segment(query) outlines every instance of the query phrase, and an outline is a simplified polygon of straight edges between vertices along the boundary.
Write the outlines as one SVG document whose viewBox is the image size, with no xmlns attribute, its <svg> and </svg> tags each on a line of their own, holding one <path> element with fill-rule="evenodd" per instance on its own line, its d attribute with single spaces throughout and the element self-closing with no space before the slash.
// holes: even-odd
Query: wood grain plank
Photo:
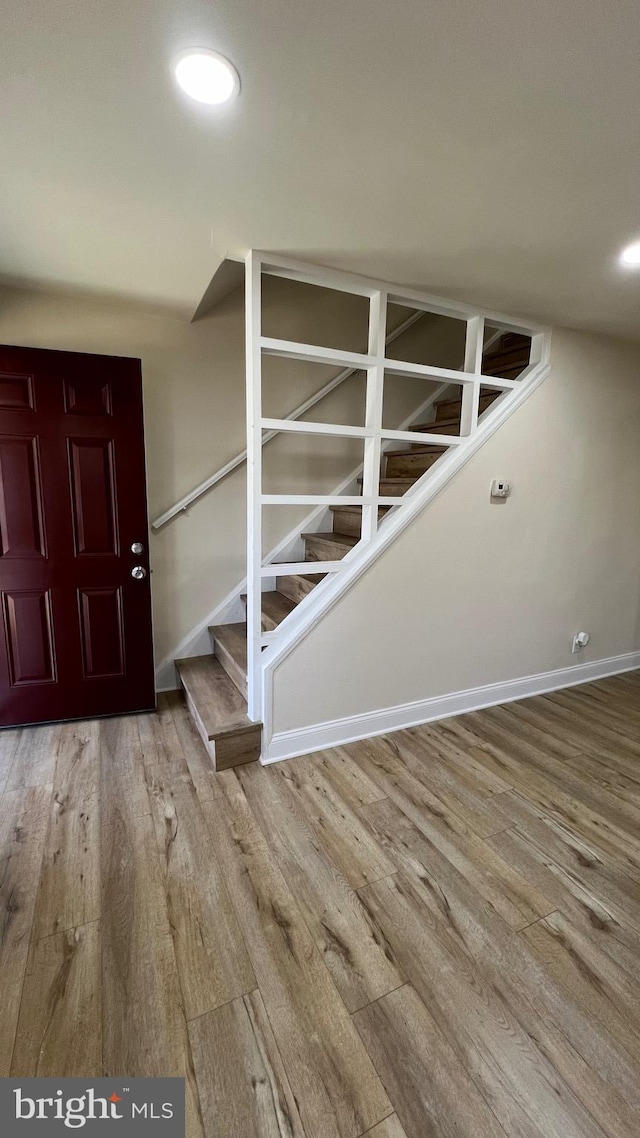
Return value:
<svg viewBox="0 0 640 1138">
<path fill-rule="evenodd" d="M 440 724 L 436 722 L 422 725 L 418 728 L 409 729 L 405 734 L 410 738 L 420 743 L 424 740 L 432 751 L 455 772 L 457 777 L 479 796 L 488 797 L 511 789 L 511 783 L 489 771 L 475 760 L 470 748 L 463 749 L 453 743 L 444 731 L 440 730 Z"/>
<path fill-rule="evenodd" d="M 618 761 L 613 762 L 601 757 L 596 758 L 592 755 L 580 754 L 576 758 L 567 760 L 567 767 L 572 773 L 581 778 L 587 778 L 590 782 L 595 783 L 607 791 L 633 803 L 636 807 L 640 807 L 640 762 L 633 759 L 627 759 L 625 764 Z"/>
<path fill-rule="evenodd" d="M 482 722 L 483 728 L 501 729 L 516 737 L 521 748 L 526 748 L 526 753 L 530 761 L 544 762 L 549 759 L 564 760 L 575 756 L 581 749 L 580 742 L 557 731 L 554 722 L 530 708 L 529 701 L 525 700 L 500 707 L 492 707 L 477 713 L 477 722 Z"/>
<path fill-rule="evenodd" d="M 633 754 L 640 758 L 640 729 L 634 721 L 637 705 L 630 703 L 625 706 L 624 719 L 624 727 L 618 713 L 609 706 L 605 709 L 594 707 L 577 692 L 577 700 L 572 700 L 566 691 L 549 692 L 544 698 L 543 706 L 553 719 L 565 728 L 575 725 L 587 736 L 603 745 L 609 746 L 620 753 Z"/>
<path fill-rule="evenodd" d="M 542 963 L 547 974 L 554 977 L 575 1002 L 587 1010 L 590 1017 L 602 1023 L 607 1032 L 640 1064 L 640 1005 L 637 988 L 606 953 L 601 951 L 560 913 L 556 913 L 524 930 L 519 934 Z"/>
<path fill-rule="evenodd" d="M 137 716 L 124 717 L 100 720 L 100 735 L 99 739 L 101 762 L 101 805 L 107 798 L 116 800 L 129 820 L 139 815 L 151 813 L 145 774 L 144 755 L 139 734 Z"/>
<path fill-rule="evenodd" d="M 178 693 L 168 693 L 178 697 L 168 701 L 167 708 L 172 718 L 174 726 L 192 782 L 196 789 L 199 797 L 221 797 L 223 792 L 210 758 L 194 725 L 183 697 Z"/>
<path fill-rule="evenodd" d="M 5 787 L 6 791 L 14 791 L 26 787 L 45 786 L 53 783 L 57 753 L 61 731 L 60 725 L 50 724 L 39 727 L 31 727 L 22 729 Z"/>
<path fill-rule="evenodd" d="M 348 1010 L 353 1011 L 405 983 L 388 946 L 368 921 L 368 917 L 357 896 L 317 842 L 295 798 L 281 779 L 274 772 L 256 767 L 238 770 L 237 776 L 255 816 L 290 888 L 295 895 L 309 928 L 335 984 Z"/>
<path fill-rule="evenodd" d="M 322 774 L 323 778 L 332 786 L 338 799 L 345 803 L 356 813 L 360 806 L 378 800 L 383 796 L 379 788 L 353 761 L 345 748 L 339 747 L 313 755 L 302 756 L 296 766 L 310 774 L 315 770 Z"/>
<path fill-rule="evenodd" d="M 585 841 L 519 795 L 510 793 L 500 797 L 500 807 L 516 826 L 521 836 L 520 844 L 527 843 L 530 855 L 542 863 L 558 880 L 561 886 L 587 905 L 590 897 L 610 915 L 640 931 L 640 891 L 634 877 L 630 878 L 619 865 L 615 856 L 608 856 L 591 836 Z M 607 845 L 605 835 L 602 842 Z"/>
<path fill-rule="evenodd" d="M 36 786 L 5 793 L 0 801 L 0 1078 L 9 1074 L 24 977 L 28 956 L 29 943 L 46 831 L 46 825 L 51 796 L 51 786 Z"/>
<path fill-rule="evenodd" d="M 69 1077 L 76 1076 L 99 1077 L 102 1073 L 102 1004 L 100 927 L 97 921 L 78 928 L 72 928 L 32 943 L 28 961 L 10 1075 L 26 1077 Z"/>
<path fill-rule="evenodd" d="M 429 1012 L 410 985 L 406 985 L 355 1014 L 354 1022 L 380 1073 L 395 1110 L 408 1138 L 501 1138 L 505 1138 L 505 1132 L 442 1034 Z"/>
<path fill-rule="evenodd" d="M 225 792 L 224 806 L 218 799 L 207 799 L 202 803 L 216 833 L 220 857 L 269 1019 L 308 1135 L 321 1134 L 327 1138 L 355 1138 L 393 1111 L 311 936 L 298 907 L 279 870 L 234 772 L 220 773 Z"/>
<path fill-rule="evenodd" d="M 161 865 L 169 919 L 186 1018 L 190 1020 L 254 989 L 256 981 L 217 857 L 212 838 L 194 787 L 179 780 L 174 790 L 174 777 L 159 764 L 154 772 L 148 772 L 149 793 Z"/>
<path fill-rule="evenodd" d="M 257 991 L 243 998 L 237 999 L 193 1021 L 189 1029 L 206 1138 L 306 1138 L 293 1094 L 260 995 Z"/>
<path fill-rule="evenodd" d="M 200 1136 L 202 1129 L 192 1062 L 163 885 L 163 875 L 151 814 L 140 812 L 144 801 L 149 806 L 137 727 L 132 717 L 100 721 L 101 735 L 104 741 L 101 793 L 101 902 L 103 1011 L 103 1073 L 108 1076 L 125 1073 L 131 1076 L 181 1076 L 187 1079 L 187 1114 L 189 1135 Z"/>
<path fill-rule="evenodd" d="M 318 841 L 324 846 L 333 862 L 354 889 L 393 872 L 393 866 L 362 823 L 358 815 L 340 795 L 337 787 L 326 779 L 320 769 L 314 766 L 303 769 L 294 764 L 282 764 L 274 769 L 278 777 L 282 778 L 297 798 Z"/>
<path fill-rule="evenodd" d="M 362 1138 L 407 1138 L 406 1134 L 399 1121 L 398 1116 L 394 1114 L 385 1120 L 366 1133 Z"/>
<path fill-rule="evenodd" d="M 626 1138 L 636 1124 L 631 1122 L 640 1108 L 640 1090 L 636 1065 L 590 1017 L 583 1008 L 575 1005 L 506 926 L 493 907 L 483 903 L 477 892 L 463 875 L 435 849 L 410 848 L 401 814 L 396 808 L 397 817 L 388 819 L 389 832 L 396 834 L 396 850 L 404 849 L 407 855 L 401 871 L 423 906 L 422 916 L 425 927 L 440 922 L 482 975 L 485 988 L 504 994 L 510 1006 L 517 1009 L 520 1022 L 533 1039 L 539 1041 L 558 1074 L 590 1112 L 605 1132 L 618 1138 Z M 384 804 L 378 803 L 367 808 L 367 815 L 381 812 Z M 362 889 L 360 896 L 367 905 L 367 891 Z"/>
<path fill-rule="evenodd" d="M 479 762 L 486 762 L 490 769 L 509 770 L 515 791 L 584 841 L 592 840 L 604 851 L 609 854 L 640 884 L 640 848 L 630 827 L 635 827 L 635 820 L 620 815 L 616 818 L 602 803 L 599 794 L 587 801 L 589 793 L 579 779 L 571 785 L 567 784 L 568 773 L 564 764 L 557 763 L 556 774 L 541 773 L 533 763 L 522 762 L 512 757 L 507 740 L 501 739 L 501 748 L 492 743 L 485 743 L 474 750 Z M 467 728 L 454 727 L 450 729 L 456 734 Z M 465 721 L 473 716 L 464 716 Z"/>
<path fill-rule="evenodd" d="M 428 788 L 433 790 L 442 804 L 462 819 L 467 828 L 480 837 L 485 837 L 504 829 L 504 818 L 493 807 L 492 802 L 468 785 L 468 780 L 460 776 L 453 763 L 439 760 L 438 754 L 440 749 L 418 736 L 416 732 L 399 732 L 395 738 L 401 755 L 409 771 Z"/>
<path fill-rule="evenodd" d="M 431 850 L 437 850 L 469 880 L 475 888 L 513 929 L 521 928 L 551 911 L 547 898 L 536 891 L 514 868 L 501 858 L 484 842 L 466 828 L 459 819 L 443 806 L 434 803 L 433 797 L 412 775 L 399 771 L 386 773 L 386 752 L 375 772 L 381 786 L 387 790 L 390 802 L 395 804 L 397 811 L 391 810 L 385 802 L 375 803 L 362 809 L 361 816 L 374 825 L 374 832 L 395 865 L 405 856 L 405 849 L 394 837 L 393 826 L 398 824 L 411 850 L 419 841 L 420 856 L 431 857 Z M 416 830 L 423 836 L 420 843 Z"/>
<path fill-rule="evenodd" d="M 540 1035 L 521 1023 L 518 1006 L 511 1003 L 505 993 L 489 982 L 457 938 L 451 936 L 445 924 L 425 922 L 420 898 L 407 882 L 390 877 L 361 890 L 362 899 L 396 951 L 406 973 L 460 1064 L 468 1071 L 509 1136 L 524 1138 L 549 1132 L 573 1138 L 598 1138 L 601 1132 L 572 1091 L 558 1075 L 539 1042 Z M 391 1093 L 390 1095 L 402 1119 L 402 1111 Z M 542 1032 L 542 1023 L 535 1025 Z"/>
<path fill-rule="evenodd" d="M 100 763 L 100 738 L 98 721 L 77 724 L 67 723 L 61 727 L 49 821 L 32 935 L 37 940 L 65 930 L 85 925 L 99 918 L 100 912 L 99 811 Z"/>
<path fill-rule="evenodd" d="M 22 729 L 17 729 L 13 730 L 2 730 L 0 733 L 0 797 L 5 789 L 14 760 L 20 741 L 22 733 Z"/>
</svg>

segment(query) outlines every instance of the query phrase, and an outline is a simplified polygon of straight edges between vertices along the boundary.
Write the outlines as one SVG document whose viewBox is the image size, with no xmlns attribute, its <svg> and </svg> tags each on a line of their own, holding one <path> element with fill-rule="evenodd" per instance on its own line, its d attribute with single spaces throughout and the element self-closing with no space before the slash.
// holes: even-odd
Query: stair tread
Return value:
<svg viewBox="0 0 640 1138">
<path fill-rule="evenodd" d="M 443 453 L 450 448 L 443 444 L 408 444 L 403 449 L 385 451 L 384 457 L 388 458 L 403 455 L 414 455 L 422 453 L 437 454 Z"/>
<path fill-rule="evenodd" d="M 359 539 L 354 536 L 330 531 L 328 532 L 322 532 L 304 533 L 301 535 L 303 539 L 318 539 L 324 542 L 329 542 L 338 545 L 351 547 L 357 543 Z"/>
<path fill-rule="evenodd" d="M 413 425 L 408 428 L 411 431 L 418 431 L 434 433 L 439 433 L 443 427 L 454 426 L 458 426 L 460 421 L 460 415 L 440 420 L 432 420 L 427 423 Z M 442 402 L 451 402 L 450 400 Z"/>
<path fill-rule="evenodd" d="M 332 513 L 339 512 L 344 512 L 352 514 L 360 514 L 363 506 L 357 505 L 347 505 L 343 506 L 339 505 L 330 505 L 330 509 Z M 379 512 L 385 512 L 392 507 L 386 506 L 378 506 Z"/>
<path fill-rule="evenodd" d="M 215 740 L 226 735 L 241 734 L 260 727 L 246 716 L 247 702 L 214 656 L 208 655 L 175 660 L 175 664 L 182 684 L 196 709 L 208 739 Z"/>
</svg>

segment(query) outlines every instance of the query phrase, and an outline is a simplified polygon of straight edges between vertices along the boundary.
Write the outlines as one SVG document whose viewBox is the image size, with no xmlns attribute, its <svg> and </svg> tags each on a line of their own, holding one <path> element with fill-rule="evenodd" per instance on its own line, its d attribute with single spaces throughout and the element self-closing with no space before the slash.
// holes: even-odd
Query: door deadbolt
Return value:
<svg viewBox="0 0 640 1138">
<path fill-rule="evenodd" d="M 137 542 L 133 542 L 130 548 L 132 553 L 139 555 L 143 553 L 144 549 L 144 545 L 140 542 L 136 541 Z"/>
</svg>

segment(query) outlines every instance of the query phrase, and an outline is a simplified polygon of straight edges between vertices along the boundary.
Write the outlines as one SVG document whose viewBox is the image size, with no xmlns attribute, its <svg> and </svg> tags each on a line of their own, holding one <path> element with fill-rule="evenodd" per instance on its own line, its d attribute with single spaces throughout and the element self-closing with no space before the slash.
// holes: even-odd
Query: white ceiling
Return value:
<svg viewBox="0 0 640 1138">
<path fill-rule="evenodd" d="M 194 312 L 222 258 L 254 246 L 356 271 L 536 318 L 639 336 L 640 274 L 619 271 L 615 257 L 621 245 L 640 237 L 640 4 L 629 0 L 320 0 L 0 0 L 0 274 L 7 280 L 92 289 Z M 175 90 L 168 71 L 171 57 L 188 46 L 214 46 L 235 61 L 244 83 L 239 101 L 223 113 L 193 104 Z"/>
</svg>

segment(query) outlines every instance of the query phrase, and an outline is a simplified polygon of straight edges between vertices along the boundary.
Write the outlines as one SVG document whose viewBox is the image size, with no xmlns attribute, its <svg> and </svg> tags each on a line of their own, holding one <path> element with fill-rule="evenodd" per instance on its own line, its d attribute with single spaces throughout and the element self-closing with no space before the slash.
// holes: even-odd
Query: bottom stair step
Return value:
<svg viewBox="0 0 640 1138">
<path fill-rule="evenodd" d="M 246 623 L 235 623 L 226 625 L 210 627 L 209 632 L 213 642 L 214 654 L 243 697 L 247 698 L 247 638 Z"/>
<path fill-rule="evenodd" d="M 246 702 L 217 659 L 212 655 L 208 655 L 175 661 L 176 669 L 186 697 L 188 707 L 197 729 L 212 760 L 215 771 L 259 760 L 261 746 L 261 724 L 250 721 L 246 714 Z"/>
</svg>

